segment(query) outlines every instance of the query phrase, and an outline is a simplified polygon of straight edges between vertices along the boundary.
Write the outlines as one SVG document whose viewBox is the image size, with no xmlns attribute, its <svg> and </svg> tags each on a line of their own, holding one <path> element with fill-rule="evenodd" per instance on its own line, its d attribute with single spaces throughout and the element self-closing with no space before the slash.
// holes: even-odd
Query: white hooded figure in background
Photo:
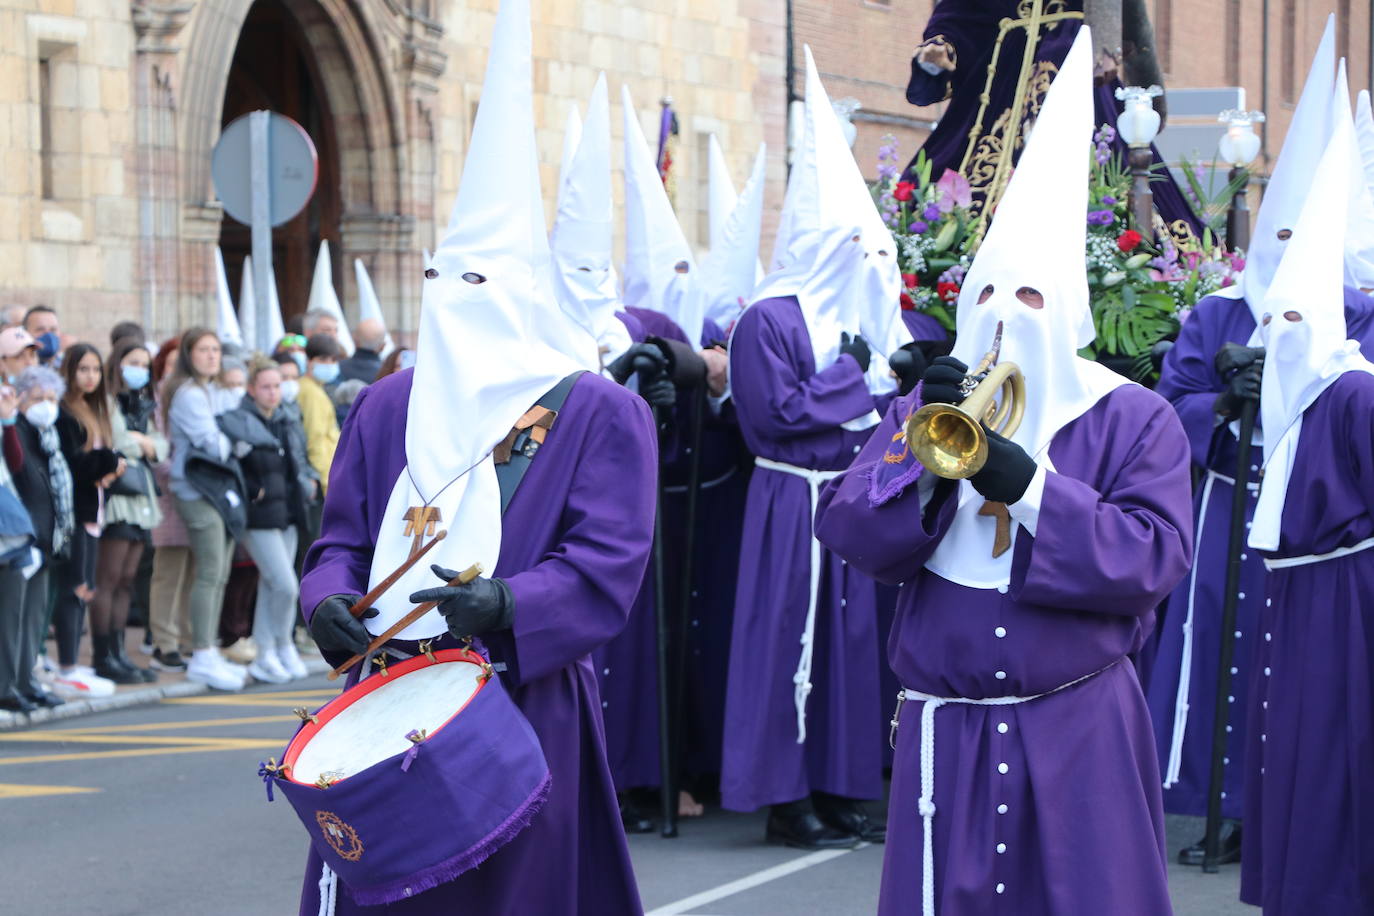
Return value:
<svg viewBox="0 0 1374 916">
<path fill-rule="evenodd" d="M 351 334 L 349 323 L 345 315 L 334 286 L 331 255 L 328 240 L 321 240 L 306 311 L 322 311 L 334 317 L 338 325 L 337 339 L 346 356 L 355 352 L 356 346 Z"/>
<path fill-rule="evenodd" d="M 364 262 L 359 258 L 355 258 L 354 263 L 359 300 L 359 323 L 370 320 L 374 320 L 386 326 L 380 302 Z M 388 329 L 379 356 L 384 360 L 395 348 L 394 341 Z M 423 263 L 428 266 L 428 256 Z"/>
<path fill-rule="evenodd" d="M 1348 167 L 1351 174 L 1348 184 L 1350 199 L 1344 245 L 1344 282 L 1346 286 L 1366 292 L 1374 290 L 1374 196 L 1366 182 L 1366 173 L 1357 129 L 1352 119 L 1348 102 L 1350 98 L 1346 58 L 1341 58 L 1337 67 L 1332 103 L 1332 142 L 1338 142 L 1338 135 L 1347 139 L 1343 140 L 1350 148 Z"/>
<path fill-rule="evenodd" d="M 217 333 L 222 344 L 229 344 L 242 347 L 245 342 L 234 307 L 230 292 L 226 274 L 222 251 L 217 247 L 215 251 L 216 286 L 218 310 Z M 255 342 L 249 340 L 250 345 Z"/>
<path fill-rule="evenodd" d="M 702 295 L 705 320 L 712 323 L 726 338 L 740 314 L 752 299 L 752 294 L 763 275 L 759 255 L 764 186 L 766 179 L 766 147 L 760 144 L 749 178 L 741 194 L 735 195 L 718 142 L 713 134 L 710 139 L 709 186 L 710 251 L 701 266 L 698 280 Z"/>
<path fill-rule="evenodd" d="M 624 305 L 657 311 L 671 318 L 686 335 L 692 346 L 701 346 L 704 314 L 694 257 L 676 216 L 646 140 L 627 87 L 622 87 L 625 162 L 624 166 L 626 245 L 623 298 Z"/>
<path fill-rule="evenodd" d="M 256 349 L 261 348 L 267 353 L 273 352 L 286 335 L 277 290 L 274 269 L 269 276 L 269 306 L 267 311 L 268 325 L 267 341 L 259 342 L 257 328 L 257 309 L 252 277 L 253 267 L 251 256 L 246 256 L 243 262 L 239 311 L 239 324 L 245 346 Z"/>
<path fill-rule="evenodd" d="M 630 334 L 616 313 L 621 309 L 617 277 L 613 262 L 613 198 L 611 180 L 610 116 L 606 78 L 601 73 L 593 89 L 585 123 L 578 118 L 576 106 L 570 110 L 560 178 L 557 212 L 550 239 L 555 273 L 555 281 L 564 311 L 587 332 L 586 367 L 594 371 L 612 362 L 632 345 Z"/>
</svg>

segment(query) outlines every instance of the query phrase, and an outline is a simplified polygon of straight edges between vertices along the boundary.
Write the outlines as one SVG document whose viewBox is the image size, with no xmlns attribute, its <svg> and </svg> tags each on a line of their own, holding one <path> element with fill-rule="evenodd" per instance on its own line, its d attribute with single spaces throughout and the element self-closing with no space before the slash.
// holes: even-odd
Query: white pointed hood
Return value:
<svg viewBox="0 0 1374 916">
<path fill-rule="evenodd" d="M 628 87 L 622 86 L 624 124 L 625 166 L 626 255 L 623 297 L 624 305 L 649 309 L 663 313 L 676 322 L 694 346 L 701 342 L 703 311 L 697 283 L 695 260 L 672 207 L 633 106 Z"/>
<path fill-rule="evenodd" d="M 240 346 L 244 346 L 244 339 L 230 294 L 223 257 L 221 249 L 216 246 L 215 253 L 216 285 L 218 308 L 217 335 L 221 342 Z"/>
<path fill-rule="evenodd" d="M 1374 112 L 1371 108 L 1370 92 L 1362 89 L 1358 95 L 1356 110 L 1356 132 L 1366 184 L 1374 193 Z"/>
<path fill-rule="evenodd" d="M 719 248 L 723 241 L 725 224 L 738 199 L 738 195 L 731 179 L 725 157 L 716 135 L 713 133 L 708 136 L 708 212 L 709 234 L 708 243 L 711 250 Z"/>
<path fill-rule="evenodd" d="M 1286 236 L 1290 233 L 1301 211 L 1331 131 L 1335 65 L 1335 18 L 1333 14 L 1328 20 L 1280 152 L 1264 194 L 1246 256 L 1246 266 L 1239 285 L 1258 325 L 1267 291 L 1283 254 Z"/>
<path fill-rule="evenodd" d="M 246 346 L 257 350 L 259 345 L 256 328 L 257 311 L 255 293 L 253 287 L 253 265 L 251 256 L 246 256 L 243 263 L 239 307 L 239 322 L 242 336 Z M 274 269 L 268 277 L 269 303 L 268 314 L 269 328 L 267 354 L 273 352 L 285 336 L 285 331 L 277 289 Z"/>
<path fill-rule="evenodd" d="M 526 410 L 562 379 L 581 367 L 549 342 L 569 328 L 551 283 L 550 255 L 542 206 L 533 121 L 530 0 L 501 0 L 491 41 L 485 82 L 450 223 L 430 266 L 437 276 L 424 280 L 417 356 L 408 408 L 405 448 L 407 463 L 391 492 L 374 549 L 370 586 L 394 572 L 408 558 L 413 538 L 405 534 L 407 510 L 425 506 L 438 509 L 448 536 L 377 604 L 380 616 L 366 622 L 373 633 L 380 632 L 411 609 L 404 597 L 437 582 L 428 567 L 432 561 L 457 570 L 479 561 L 491 576 L 502 546 L 500 494 L 491 453 Z M 434 611 L 399 634 L 402 639 L 428 638 L 445 631 L 444 619 Z"/>
<path fill-rule="evenodd" d="M 713 321 L 727 335 L 743 310 L 749 303 L 760 278 L 759 254 L 767 148 L 761 143 L 751 173 L 742 193 L 736 196 L 724 168 L 724 163 L 714 164 L 720 150 L 712 135 L 712 148 L 715 152 L 711 172 L 711 250 L 701 267 L 698 279 L 702 295 L 705 317 Z M 718 221 L 718 195 L 720 207 L 730 198 L 729 211 Z M 726 183 L 729 194 L 717 190 L 717 181 Z"/>
<path fill-rule="evenodd" d="M 873 357 L 868 372 L 870 390 L 877 394 L 895 388 L 887 357 L 912 339 L 901 317 L 900 300 L 902 285 L 896 242 L 878 210 L 870 189 L 855 169 L 849 183 L 849 195 L 860 225 L 865 253 L 860 290 L 857 301 L 860 329 L 871 348 Z"/>
<path fill-rule="evenodd" d="M 1315 170 L 1310 194 L 1296 222 L 1284 256 L 1275 273 L 1261 309 L 1260 338 L 1266 348 L 1260 409 L 1264 440 L 1265 468 L 1258 502 L 1249 536 L 1249 546 L 1269 552 L 1278 548 L 1284 504 L 1301 431 L 1303 412 L 1343 373 L 1351 371 L 1374 372 L 1355 341 L 1348 340 L 1345 320 L 1340 231 L 1347 223 L 1355 151 L 1354 128 L 1347 104 L 1337 110 L 1330 143 Z"/>
<path fill-rule="evenodd" d="M 1351 173 L 1345 242 L 1345 285 L 1364 290 L 1374 289 L 1374 196 L 1366 182 L 1357 129 L 1350 115 L 1350 100 L 1346 58 L 1341 58 L 1338 64 L 1332 99 L 1333 122 L 1343 120 L 1349 122 L 1350 130 L 1341 132 L 1348 134 L 1350 147 L 1349 166 Z"/>
<path fill-rule="evenodd" d="M 306 310 L 320 310 L 328 313 L 336 319 L 338 326 L 337 339 L 347 355 L 351 355 L 356 348 L 350 332 L 350 328 L 333 284 L 332 263 L 328 240 L 322 240 L 319 249 L 309 297 Z"/>
<path fill-rule="evenodd" d="M 985 238 L 968 270 L 958 305 L 954 356 L 973 368 L 992 346 L 1001 326 L 1001 361 L 1018 363 L 1024 375 L 1026 394 L 1024 419 L 1012 439 L 1045 468 L 1052 469 L 1047 447 L 1059 430 L 1088 411 L 1107 394 L 1130 381 L 1099 364 L 1082 358 L 1076 352 L 1094 339 L 1085 262 L 1089 153 L 1094 126 L 1090 29 L 1081 29 L 1050 89 Z M 1009 584 L 1013 550 L 992 558 L 996 519 L 977 515 L 984 501 L 966 480 L 959 483 L 959 510 L 950 530 L 926 566 L 946 579 L 975 588 L 995 588 Z M 1044 303 L 1033 309 L 1017 293 L 1024 289 L 1039 291 Z M 1050 245 L 1027 245 L 1027 239 L 1053 239 Z"/>
<path fill-rule="evenodd" d="M 863 294 L 865 247 L 863 236 L 866 221 L 854 203 L 857 186 L 866 188 L 819 75 L 809 47 L 805 47 L 806 74 L 805 121 L 802 143 L 795 158 L 785 200 L 779 239 L 786 241 L 785 255 L 775 251 L 775 262 L 783 263 L 761 282 L 754 293 L 753 300 L 791 296 L 797 297 L 812 345 L 816 371 L 824 370 L 838 359 L 842 332 L 862 334 L 860 299 Z M 868 376 L 869 389 L 876 394 L 892 390 L 894 383 L 890 377 L 880 377 L 871 364 Z M 880 341 L 869 341 L 875 357 L 882 357 Z"/>
<path fill-rule="evenodd" d="M 355 276 L 359 297 L 359 323 L 372 319 L 378 321 L 385 327 L 386 323 L 378 297 L 365 265 L 361 259 L 354 258 Z M 396 347 L 388 328 L 380 355 L 384 360 Z"/>
<path fill-rule="evenodd" d="M 617 276 L 613 262 L 613 207 L 609 102 L 605 75 L 599 75 L 589 102 L 585 126 L 577 116 L 575 106 L 570 113 L 558 199 L 558 209 L 550 241 L 554 260 L 556 285 L 564 310 L 574 322 L 586 331 L 586 345 L 579 354 L 588 369 L 596 371 L 625 352 L 633 342 L 624 323 L 615 314 L 621 308 Z"/>
</svg>

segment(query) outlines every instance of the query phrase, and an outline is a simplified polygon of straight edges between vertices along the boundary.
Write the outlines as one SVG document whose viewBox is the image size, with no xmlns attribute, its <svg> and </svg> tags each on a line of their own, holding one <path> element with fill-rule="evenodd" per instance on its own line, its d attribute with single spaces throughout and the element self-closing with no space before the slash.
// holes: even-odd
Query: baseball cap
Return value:
<svg viewBox="0 0 1374 916">
<path fill-rule="evenodd" d="M 37 343 L 33 337 L 21 327 L 10 327 L 0 332 L 0 357 L 7 358 L 12 358 L 28 348 L 37 348 Z"/>
</svg>

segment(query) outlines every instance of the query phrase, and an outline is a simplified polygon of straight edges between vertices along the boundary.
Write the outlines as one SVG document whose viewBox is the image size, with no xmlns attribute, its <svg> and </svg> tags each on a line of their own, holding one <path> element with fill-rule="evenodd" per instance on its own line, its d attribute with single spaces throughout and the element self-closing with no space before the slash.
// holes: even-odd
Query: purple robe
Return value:
<svg viewBox="0 0 1374 916">
<path fill-rule="evenodd" d="M 337 913 L 450 914 L 455 912 L 569 914 L 597 912 L 638 913 L 641 907 L 605 756 L 598 690 L 588 654 L 621 631 L 648 559 L 652 534 L 656 456 L 654 433 L 645 402 L 609 382 L 587 374 L 575 383 L 544 447 L 524 477 L 503 518 L 501 553 L 494 574 L 507 582 L 515 599 L 514 628 L 484 639 L 494 661 L 507 665 L 503 680 L 541 742 L 553 779 L 548 801 L 528 828 L 476 869 L 451 882 L 386 908 L 360 908 L 341 886 Z M 307 617 L 328 595 L 366 593 L 372 552 L 392 487 L 405 465 L 405 431 L 412 372 L 406 369 L 365 389 L 352 409 L 336 453 L 321 534 L 309 553 L 300 595 Z M 320 859 L 311 853 L 300 912 L 312 916 L 317 912 Z"/>
<path fill-rule="evenodd" d="M 945 698 L 1031 697 L 1070 687 L 1014 706 L 947 704 L 934 710 L 934 874 L 937 911 L 949 914 L 1154 914 L 1170 912 L 1158 770 L 1145 702 L 1127 654 L 1138 648 L 1152 625 L 1155 606 L 1186 572 L 1191 541 L 1187 440 L 1167 402 L 1141 387 L 1119 387 L 1054 436 L 1036 537 L 1020 530 L 1015 539 L 1009 587 L 977 590 L 950 582 L 923 568 L 956 514 L 955 488 L 940 483 L 923 512 L 915 483 L 923 472 L 898 434 L 919 393 L 896 402 L 851 468 L 824 489 L 816 526 L 822 542 L 883 583 L 903 583 L 887 657 L 904 687 Z M 917 805 L 921 790 L 921 702 L 909 702 L 900 710 L 880 905 L 885 916 L 918 912 L 922 896 L 923 822 Z"/>
<path fill-rule="evenodd" d="M 904 326 L 914 341 L 942 341 L 951 339 L 950 333 L 930 314 L 913 309 L 902 309 L 901 316 Z"/>
<path fill-rule="evenodd" d="M 680 723 L 685 772 L 690 775 L 719 773 L 726 670 L 741 527 L 743 476 L 738 473 L 737 434 L 731 410 L 720 417 L 706 417 L 703 426 L 701 489 L 698 501 L 693 596 L 687 623 L 688 663 L 683 700 L 685 721 Z M 608 760 L 617 790 L 660 785 L 658 682 L 653 567 L 645 573 L 625 631 L 592 654 L 602 694 Z M 686 441 L 695 393 L 683 391 L 664 452 L 664 517 L 666 590 L 671 608 L 677 608 L 685 543 L 682 528 L 690 443 Z M 688 343 L 687 335 L 669 317 L 649 309 L 629 308 L 618 314 L 636 343 L 652 336 Z M 703 329 L 703 346 L 723 336 L 712 322 Z"/>
<path fill-rule="evenodd" d="M 1214 401 L 1225 385 L 1213 366 L 1216 353 L 1227 342 L 1247 344 L 1256 326 L 1246 301 L 1212 295 L 1201 300 L 1184 323 L 1177 343 L 1165 357 L 1157 392 L 1172 401 L 1190 440 L 1193 464 L 1203 472 L 1195 500 L 1196 536 L 1193 568 L 1169 599 L 1145 679 L 1163 778 L 1167 778 L 1172 746 L 1178 739 L 1179 691 L 1187 648 L 1186 727 L 1182 733 L 1178 780 L 1164 791 L 1165 809 L 1171 813 L 1204 816 L 1210 781 L 1211 751 L 1220 648 L 1220 629 L 1229 545 L 1229 523 L 1237 463 L 1235 434 L 1215 423 Z M 1235 644 L 1230 696 L 1234 696 L 1224 757 L 1223 814 L 1231 819 L 1241 817 L 1246 736 L 1246 700 L 1252 669 L 1253 638 L 1266 576 L 1259 554 L 1243 549 L 1236 629 L 1242 636 Z M 1374 352 L 1374 299 L 1348 287 L 1345 291 L 1345 310 L 1349 336 L 1363 343 L 1367 352 Z M 1263 448 L 1255 446 L 1250 461 L 1252 495 L 1247 505 L 1247 523 L 1253 514 Z M 1185 626 L 1192 608 L 1191 638 Z"/>
<path fill-rule="evenodd" d="M 1253 643 L 1254 663 L 1250 681 L 1249 728 L 1245 760 L 1245 852 L 1242 862 L 1241 901 L 1262 906 L 1265 916 L 1341 916 L 1374 912 L 1374 635 L 1374 551 L 1364 550 L 1321 562 L 1276 569 L 1268 574 L 1266 598 L 1255 630 L 1243 641 Z M 1290 558 L 1317 555 L 1355 546 L 1374 536 L 1374 375 L 1350 371 L 1337 380 L 1306 410 L 1284 509 L 1278 550 L 1266 558 Z"/>
<path fill-rule="evenodd" d="M 807 480 L 784 471 L 757 466 L 748 487 L 727 684 L 721 794 L 723 807 L 743 811 L 798 800 L 817 790 L 858 800 L 882 797 L 879 709 L 875 583 L 829 551 L 822 548 L 805 744 L 799 744 L 793 679 L 798 667 L 810 595 L 813 508 Z M 817 372 L 811 341 L 796 298 L 789 297 L 757 301 L 741 315 L 731 341 L 731 385 L 743 437 L 753 455 L 807 469 L 837 471 L 847 466 L 868 438 L 868 431 L 848 432 L 840 425 L 886 404 L 875 403 L 857 363 L 847 355 Z"/>
</svg>

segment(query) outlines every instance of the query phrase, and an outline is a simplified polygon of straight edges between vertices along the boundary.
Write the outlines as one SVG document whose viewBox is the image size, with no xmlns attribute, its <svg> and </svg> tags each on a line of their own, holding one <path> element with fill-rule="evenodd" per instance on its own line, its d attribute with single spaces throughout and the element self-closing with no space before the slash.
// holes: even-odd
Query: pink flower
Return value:
<svg viewBox="0 0 1374 916">
<path fill-rule="evenodd" d="M 948 213 L 957 207 L 968 209 L 972 204 L 972 196 L 971 187 L 968 181 L 962 174 L 951 169 L 946 169 L 936 185 L 940 212 Z"/>
</svg>

